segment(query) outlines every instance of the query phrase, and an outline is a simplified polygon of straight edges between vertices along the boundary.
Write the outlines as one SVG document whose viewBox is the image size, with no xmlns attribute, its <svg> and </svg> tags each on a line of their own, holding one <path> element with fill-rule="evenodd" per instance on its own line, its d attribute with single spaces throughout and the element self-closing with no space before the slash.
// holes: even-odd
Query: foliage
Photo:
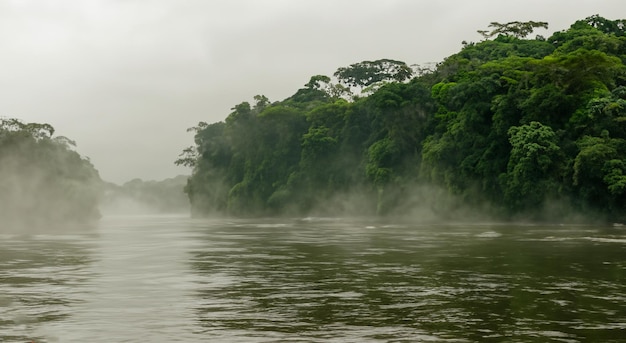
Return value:
<svg viewBox="0 0 626 343">
<path fill-rule="evenodd" d="M 411 68 L 404 62 L 388 59 L 383 59 L 374 61 L 365 61 L 353 64 L 347 67 L 340 67 L 334 74 L 340 82 L 352 87 L 365 87 L 382 82 L 402 82 L 410 78 L 413 72 Z"/>
<path fill-rule="evenodd" d="M 98 205 L 100 179 L 97 172 L 89 161 L 73 150 L 75 143 L 66 137 L 53 137 L 54 129 L 50 124 L 24 123 L 16 119 L 0 119 L 0 216 L 3 227 L 15 227 L 26 230 L 39 227 L 53 227 L 59 225 L 82 224 L 99 218 Z"/>
<path fill-rule="evenodd" d="M 558 169 L 560 149 L 557 136 L 551 128 L 540 123 L 534 121 L 526 125 L 514 126 L 509 129 L 509 141 L 511 145 L 511 149 L 504 187 L 505 201 L 513 212 L 517 212 L 534 209 L 537 204 L 541 204 L 546 198 L 559 190 L 552 188 L 557 186 Z"/>
<path fill-rule="evenodd" d="M 515 21 L 503 24 L 496 22 L 489 23 L 491 24 L 488 26 L 494 29 L 491 31 L 481 30 L 477 31 L 486 39 L 496 36 L 501 35 L 509 35 L 518 38 L 525 38 L 530 34 L 537 28 L 548 28 L 548 22 L 536 22 L 532 21 L 524 22 Z"/>
<path fill-rule="evenodd" d="M 292 96 L 282 101 L 271 103 L 264 96 L 255 97 L 256 106 L 245 103 L 236 106 L 224 122 L 211 124 L 201 123 L 195 128 L 195 146 L 186 150 L 177 162 L 195 168 L 186 188 L 195 214 L 204 215 L 215 211 L 238 215 L 307 214 L 328 206 L 330 200 L 349 193 L 357 193 L 364 198 L 360 206 L 364 213 L 395 214 L 410 211 L 412 206 L 430 206 L 413 200 L 416 188 L 439 187 L 459 204 L 490 209 L 492 215 L 510 218 L 550 219 L 548 210 L 559 204 L 561 219 L 567 215 L 565 208 L 614 220 L 626 220 L 626 65 L 626 38 L 624 21 L 593 16 L 574 23 L 569 29 L 545 38 L 525 39 L 534 29 L 548 27 L 542 22 L 491 23 L 491 32 L 483 32 L 487 40 L 477 43 L 464 43 L 462 50 L 439 63 L 435 69 L 412 78 L 414 73 L 404 62 L 388 59 L 362 62 L 339 68 L 334 75 L 338 83 L 323 75 L 316 75 Z M 351 86 L 370 91 L 363 97 L 350 96 Z"/>
</svg>

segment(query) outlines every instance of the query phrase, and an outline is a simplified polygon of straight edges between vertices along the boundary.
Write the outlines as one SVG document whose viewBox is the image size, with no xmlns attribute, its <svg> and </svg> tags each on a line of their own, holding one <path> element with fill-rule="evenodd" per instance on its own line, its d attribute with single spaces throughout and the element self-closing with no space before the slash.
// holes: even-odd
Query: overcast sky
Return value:
<svg viewBox="0 0 626 343">
<path fill-rule="evenodd" d="M 193 136 L 185 130 L 201 121 L 212 122 L 224 120 L 233 106 L 262 93 L 272 101 L 281 100 L 291 95 L 315 74 L 332 75 L 337 68 L 365 60 L 388 58 L 419 64 L 438 62 L 461 49 L 461 42 L 481 40 L 475 30 L 486 29 L 490 22 L 545 21 L 550 24 L 549 32 L 537 32 L 545 36 L 568 27 L 576 20 L 597 14 L 613 20 L 626 18 L 626 2 L 621 0 L 247 0 L 0 0 L 0 116 L 18 118 L 26 122 L 46 122 L 56 127 L 57 133 L 77 141 L 79 153 L 89 157 L 105 180 L 120 183 L 137 177 L 148 180 L 158 180 L 191 172 L 172 164 L 182 149 L 193 144 Z"/>
</svg>

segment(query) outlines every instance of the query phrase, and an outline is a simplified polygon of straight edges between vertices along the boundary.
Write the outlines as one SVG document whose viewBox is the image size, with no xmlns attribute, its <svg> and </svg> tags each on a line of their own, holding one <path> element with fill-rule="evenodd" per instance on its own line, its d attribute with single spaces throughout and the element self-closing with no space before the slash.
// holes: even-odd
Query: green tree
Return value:
<svg viewBox="0 0 626 343">
<path fill-rule="evenodd" d="M 338 78 L 341 83 L 354 87 L 367 87 L 379 82 L 402 82 L 410 78 L 413 74 L 412 69 L 404 62 L 388 59 L 381 59 L 373 61 L 365 61 L 353 64 L 347 67 L 338 68 L 334 75 Z"/>
<path fill-rule="evenodd" d="M 623 219 L 626 208 L 626 140 L 609 137 L 608 131 L 604 131 L 601 137 L 584 136 L 577 142 L 580 150 L 575 159 L 573 167 L 573 182 L 577 191 L 583 207 L 605 213 L 611 216 Z"/>
<path fill-rule="evenodd" d="M 500 35 L 512 36 L 518 38 L 524 38 L 531 34 L 536 28 L 541 28 L 548 29 L 548 22 L 536 22 L 532 21 L 524 22 L 514 21 L 502 24 L 497 22 L 490 23 L 489 27 L 494 29 L 490 31 L 482 30 L 477 31 L 486 39 Z"/>
<path fill-rule="evenodd" d="M 510 141 L 512 147 L 505 180 L 505 202 L 513 212 L 536 210 L 540 209 L 547 197 L 555 195 L 558 190 L 558 182 L 560 155 L 557 136 L 551 128 L 538 122 L 532 122 L 526 125 L 510 127 L 509 131 Z"/>
</svg>

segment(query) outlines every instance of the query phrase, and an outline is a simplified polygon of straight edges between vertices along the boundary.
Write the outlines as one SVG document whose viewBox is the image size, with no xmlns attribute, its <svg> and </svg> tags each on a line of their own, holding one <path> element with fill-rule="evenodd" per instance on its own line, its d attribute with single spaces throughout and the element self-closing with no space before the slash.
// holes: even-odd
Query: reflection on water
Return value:
<svg viewBox="0 0 626 343">
<path fill-rule="evenodd" d="M 207 342 L 422 342 L 538 342 L 623 341 L 626 324 L 626 230 L 585 227 L 537 227 L 533 226 L 384 224 L 340 219 L 200 221 L 177 217 L 122 217 L 105 219 L 95 235 L 3 237 L 0 248 L 0 342 L 57 342 L 78 341 L 101 342 Z"/>
<path fill-rule="evenodd" d="M 86 266 L 90 263 L 89 249 L 84 243 L 84 238 L 93 239 L 93 237 L 77 235 L 33 235 L 29 236 L 1 235 L 0 240 L 0 342 L 24 342 L 39 338 L 33 334 L 34 328 L 44 323 L 59 322 L 67 319 L 72 313 L 71 308 L 84 300 L 85 295 L 81 292 L 82 285 L 90 276 Z"/>
<path fill-rule="evenodd" d="M 227 340 L 235 336 L 243 340 L 269 341 L 297 337 L 305 341 L 469 341 L 498 341 L 541 342 L 552 339 L 567 341 L 622 341 L 626 322 L 626 302 L 623 278 L 626 265 L 624 244 L 598 244 L 607 242 L 620 243 L 621 238 L 598 238 L 589 243 L 588 235 L 600 235 L 594 228 L 574 228 L 426 226 L 374 226 L 370 224 L 318 222 L 299 226 L 242 224 L 206 230 L 206 245 L 194 253 L 191 266 L 206 278 L 206 285 L 197 290 L 203 300 L 198 309 L 198 315 L 206 333 Z"/>
</svg>

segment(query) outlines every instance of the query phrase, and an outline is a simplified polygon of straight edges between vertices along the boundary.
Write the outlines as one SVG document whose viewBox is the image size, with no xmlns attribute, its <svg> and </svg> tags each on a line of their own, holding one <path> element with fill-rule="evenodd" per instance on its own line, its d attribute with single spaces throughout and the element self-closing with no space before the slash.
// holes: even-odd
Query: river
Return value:
<svg viewBox="0 0 626 343">
<path fill-rule="evenodd" d="M 98 227 L 83 231 L 51 234 L 0 234 L 0 342 L 416 342 L 624 342 L 626 338 L 626 230 L 618 227 L 505 225 L 499 224 L 417 224 L 326 218 L 247 220 L 200 220 L 177 216 L 123 216 L 103 218 Z"/>
</svg>

